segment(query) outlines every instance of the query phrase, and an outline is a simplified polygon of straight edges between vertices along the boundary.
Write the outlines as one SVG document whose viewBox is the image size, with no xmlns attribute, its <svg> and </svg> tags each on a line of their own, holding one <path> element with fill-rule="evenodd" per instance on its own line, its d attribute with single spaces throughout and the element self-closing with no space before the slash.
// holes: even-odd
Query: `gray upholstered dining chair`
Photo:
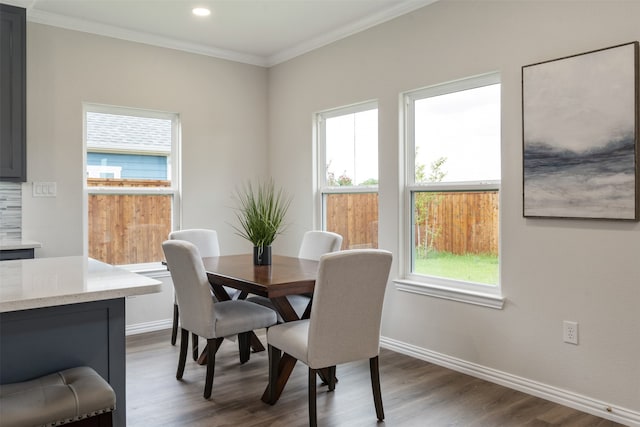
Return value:
<svg viewBox="0 0 640 427">
<path fill-rule="evenodd" d="M 273 310 L 245 301 L 235 300 L 214 302 L 201 255 L 195 245 L 187 241 L 177 240 L 166 240 L 162 246 L 172 278 L 181 312 L 181 340 L 179 360 L 176 378 L 181 379 L 184 372 L 188 346 L 188 337 L 190 332 L 207 339 L 207 364 L 204 397 L 208 399 L 211 395 L 215 365 L 215 355 L 225 337 L 238 335 L 241 364 L 250 359 L 249 333 L 255 329 L 266 328 L 277 323 L 277 318 Z"/>
<path fill-rule="evenodd" d="M 341 249 L 343 238 L 341 235 L 333 232 L 313 230 L 305 232 L 298 253 L 298 258 L 307 259 L 318 261 L 323 254 L 338 251 Z M 310 295 L 293 295 L 286 297 L 299 317 L 303 317 L 305 311 L 309 304 L 311 297 Z M 276 310 L 274 306 L 268 298 L 256 295 L 252 295 L 247 300 Z M 284 321 L 278 313 L 278 320 L 280 324 Z"/>
<path fill-rule="evenodd" d="M 270 400 L 273 405 L 281 351 L 306 364 L 309 368 L 309 424 L 313 427 L 317 425 L 316 406 L 316 375 L 319 370 L 328 370 L 329 392 L 335 389 L 335 365 L 369 358 L 375 410 L 379 421 L 384 419 L 378 364 L 381 312 L 393 255 L 386 250 L 364 249 L 329 253 L 321 257 L 311 310 L 310 318 L 276 325 L 268 329 L 267 334 L 269 353 L 269 388 Z"/>
<path fill-rule="evenodd" d="M 326 231 L 313 230 L 311 231 L 307 231 L 304 235 L 298 253 L 298 258 L 315 260 L 319 260 L 322 255 L 340 250 L 343 241 L 343 237 L 337 233 Z"/>
<path fill-rule="evenodd" d="M 186 229 L 171 232 L 168 237 L 171 240 L 181 240 L 188 241 L 196 245 L 202 257 L 220 256 L 220 251 L 218 238 L 216 230 L 206 229 Z M 172 325 L 171 344 L 175 345 L 177 337 L 179 318 L 179 308 L 175 294 L 174 297 L 173 322 Z M 198 335 L 192 334 L 192 351 L 194 360 L 198 359 Z"/>
</svg>

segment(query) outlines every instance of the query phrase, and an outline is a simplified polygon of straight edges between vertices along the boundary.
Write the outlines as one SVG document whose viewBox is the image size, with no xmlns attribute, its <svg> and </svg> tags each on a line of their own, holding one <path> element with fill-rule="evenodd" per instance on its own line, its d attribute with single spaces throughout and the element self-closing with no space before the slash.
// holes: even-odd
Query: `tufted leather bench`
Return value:
<svg viewBox="0 0 640 427">
<path fill-rule="evenodd" d="M 57 426 L 65 424 L 73 424 L 77 426 L 112 426 L 112 412 L 115 408 L 115 394 L 111 386 L 90 367 L 77 367 L 58 372 L 28 381 L 16 383 L 0 385 L 0 426 L 5 427 L 48 426 Z"/>
</svg>

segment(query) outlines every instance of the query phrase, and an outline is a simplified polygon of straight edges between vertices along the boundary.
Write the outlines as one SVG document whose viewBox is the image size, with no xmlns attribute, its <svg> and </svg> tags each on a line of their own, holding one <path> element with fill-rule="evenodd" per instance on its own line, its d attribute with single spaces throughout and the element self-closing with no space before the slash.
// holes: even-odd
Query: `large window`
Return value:
<svg viewBox="0 0 640 427">
<path fill-rule="evenodd" d="M 317 137 L 319 150 L 318 163 L 318 177 L 322 225 L 323 229 L 341 234 L 344 238 L 342 249 L 369 248 L 378 248 L 378 131 L 377 104 L 372 102 L 357 105 L 319 113 L 317 117 Z"/>
<path fill-rule="evenodd" d="M 408 238 L 406 246 L 406 277 L 413 281 L 436 288 L 476 294 L 499 295 L 499 204 L 501 128 L 500 123 L 500 90 L 499 75 L 491 74 L 410 92 L 405 95 L 406 116 L 406 220 L 409 226 L 405 228 Z M 451 293 L 445 292 L 445 297 L 451 297 Z"/>
<path fill-rule="evenodd" d="M 87 240 L 89 256 L 110 264 L 119 265 L 154 263 L 162 261 L 163 257 L 161 244 L 167 237 L 177 219 L 179 196 L 178 173 L 178 118 L 175 114 L 100 105 L 87 104 L 84 111 L 86 160 L 86 180 L 88 215 Z"/>
</svg>

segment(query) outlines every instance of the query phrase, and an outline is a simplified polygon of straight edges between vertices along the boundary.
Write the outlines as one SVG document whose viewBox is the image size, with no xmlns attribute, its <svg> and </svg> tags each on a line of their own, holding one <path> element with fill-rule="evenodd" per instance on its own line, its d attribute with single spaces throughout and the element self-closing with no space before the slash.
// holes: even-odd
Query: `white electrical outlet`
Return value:
<svg viewBox="0 0 640 427">
<path fill-rule="evenodd" d="M 563 342 L 578 345 L 578 323 L 573 321 L 563 321 Z"/>
</svg>

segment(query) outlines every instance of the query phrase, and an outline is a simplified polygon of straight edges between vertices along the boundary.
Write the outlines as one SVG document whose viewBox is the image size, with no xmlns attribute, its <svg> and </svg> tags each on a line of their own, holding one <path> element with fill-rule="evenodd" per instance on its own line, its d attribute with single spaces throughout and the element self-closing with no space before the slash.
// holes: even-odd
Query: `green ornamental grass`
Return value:
<svg viewBox="0 0 640 427">
<path fill-rule="evenodd" d="M 235 190 L 239 205 L 235 214 L 241 226 L 233 226 L 238 235 L 253 243 L 257 247 L 270 246 L 278 235 L 282 233 L 286 227 L 284 221 L 292 199 L 281 188 L 276 191 L 273 179 L 265 183 L 260 183 L 255 187 L 250 181 L 240 189 Z"/>
</svg>

